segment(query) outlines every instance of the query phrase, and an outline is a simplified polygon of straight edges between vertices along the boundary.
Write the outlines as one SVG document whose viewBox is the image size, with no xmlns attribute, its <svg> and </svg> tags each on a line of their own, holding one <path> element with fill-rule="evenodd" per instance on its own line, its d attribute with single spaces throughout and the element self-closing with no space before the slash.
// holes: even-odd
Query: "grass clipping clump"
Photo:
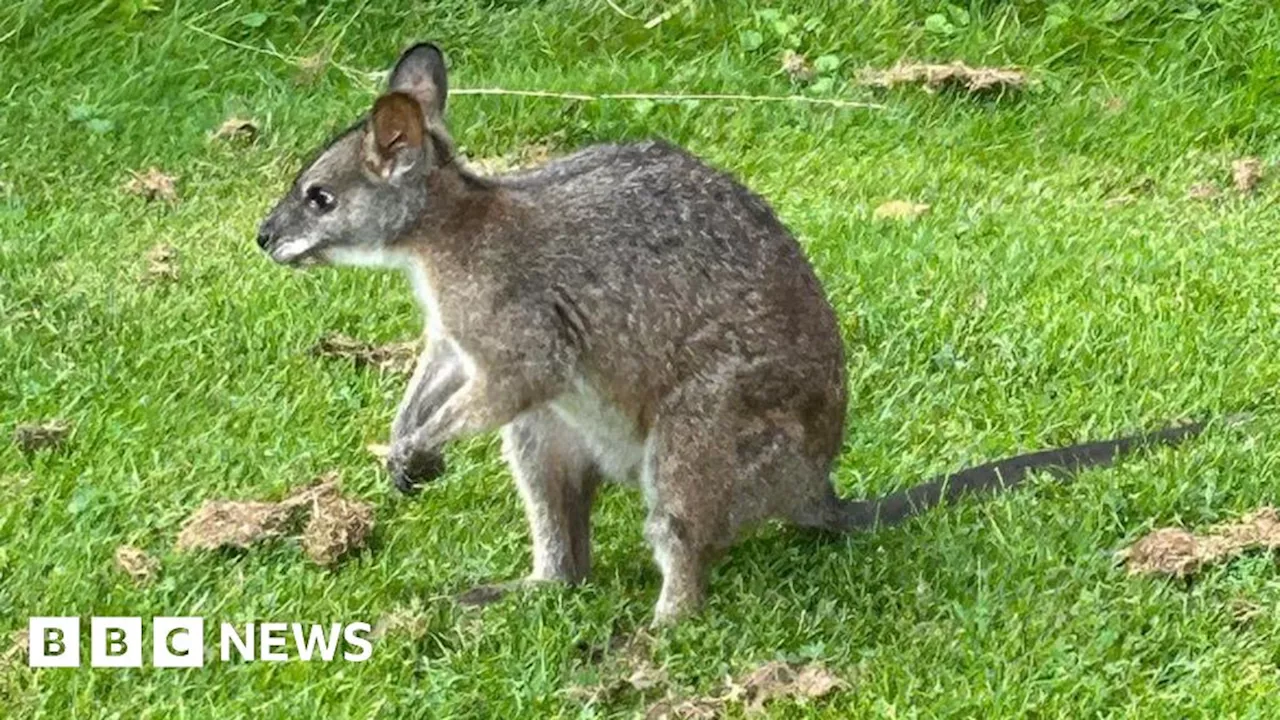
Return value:
<svg viewBox="0 0 1280 720">
<path fill-rule="evenodd" d="M 363 547 L 374 526 L 372 506 L 367 503 L 343 497 L 334 486 L 332 491 L 312 500 L 310 517 L 303 531 L 301 542 L 304 551 L 310 559 L 320 565 L 329 566 L 334 564 L 352 550 Z"/>
<path fill-rule="evenodd" d="M 747 715 L 767 714 L 769 704 L 788 701 L 809 704 L 850 687 L 850 683 L 834 674 L 821 664 L 798 664 L 776 661 L 765 662 L 739 677 L 726 676 L 722 686 L 715 693 L 704 695 L 687 695 L 674 685 L 666 669 L 652 660 L 654 637 L 642 632 L 630 637 L 616 636 L 610 639 L 607 646 L 591 650 L 591 663 L 599 663 L 596 683 L 571 687 L 564 691 L 565 695 L 585 705 L 615 702 L 628 693 L 638 693 L 647 700 L 644 720 L 676 720 L 711 719 L 733 715 L 735 709 L 742 708 Z"/>
<path fill-rule="evenodd" d="M 143 276 L 143 280 L 156 281 L 177 281 L 180 276 L 177 250 L 171 245 L 164 243 L 160 243 L 149 249 L 145 254 L 146 268 Z"/>
<path fill-rule="evenodd" d="M 412 374 L 417 358 L 419 343 L 415 341 L 394 342 L 383 345 L 375 345 L 338 333 L 331 333 L 322 337 L 310 351 L 314 356 L 348 359 L 357 367 L 371 367 L 381 371 L 407 375 Z"/>
<path fill-rule="evenodd" d="M 18 425 L 15 429 L 13 435 L 13 441 L 22 453 L 29 454 L 48 449 L 56 449 L 62 446 L 71 433 L 72 426 L 69 421 L 58 419 L 37 423 L 27 423 Z"/>
<path fill-rule="evenodd" d="M 229 548 L 246 549 L 264 540 L 300 533 L 300 543 L 306 555 L 317 564 L 330 566 L 352 551 L 364 546 L 374 526 L 372 505 L 342 496 L 336 474 L 330 473 L 310 486 L 294 492 L 278 502 L 217 500 L 205 502 L 184 524 L 177 539 L 177 550 L 184 551 Z"/>
<path fill-rule="evenodd" d="M 161 200 L 171 203 L 176 203 L 178 199 L 176 184 L 177 178 L 162 171 L 153 165 L 145 171 L 130 171 L 131 178 L 122 185 L 122 190 L 127 193 L 141 197 L 148 201 Z"/>
<path fill-rule="evenodd" d="M 909 63 L 901 62 L 886 70 L 866 69 L 859 74 L 859 80 L 864 85 L 888 89 L 903 85 L 919 85 L 931 93 L 947 89 L 957 89 L 973 94 L 993 93 L 1022 90 L 1029 85 L 1029 79 L 1022 69 L 1015 67 L 972 67 L 960 61 L 944 64 Z"/>
<path fill-rule="evenodd" d="M 115 564 L 118 569 L 126 574 L 137 584 L 144 584 L 154 579 L 160 568 L 160 562 L 139 548 L 127 545 L 122 545 L 117 548 L 115 555 Z"/>
<path fill-rule="evenodd" d="M 847 689 L 850 685 L 819 664 L 799 665 L 777 661 L 769 661 L 739 678 L 727 678 L 720 695 L 688 698 L 668 697 L 650 706 L 645 713 L 645 720 L 709 720 L 726 716 L 731 705 L 742 705 L 747 716 L 769 715 L 770 710 L 766 706 L 778 701 L 788 701 L 810 704 L 835 692 Z"/>
<path fill-rule="evenodd" d="M 1272 550 L 1280 547 L 1280 517 L 1273 507 L 1264 507 L 1243 517 L 1237 522 L 1220 525 L 1203 534 L 1196 534 L 1181 528 L 1162 528 L 1152 531 L 1118 554 L 1130 574 L 1166 575 L 1180 578 L 1191 576 L 1209 564 L 1233 558 L 1247 551 L 1258 549 Z"/>
</svg>

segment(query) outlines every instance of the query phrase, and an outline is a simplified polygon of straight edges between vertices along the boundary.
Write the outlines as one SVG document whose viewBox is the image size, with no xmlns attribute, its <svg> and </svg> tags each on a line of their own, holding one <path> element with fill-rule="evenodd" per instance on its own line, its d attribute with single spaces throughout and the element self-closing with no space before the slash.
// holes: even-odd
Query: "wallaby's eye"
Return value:
<svg viewBox="0 0 1280 720">
<path fill-rule="evenodd" d="M 325 213 L 333 209 L 336 205 L 336 199 L 333 194 L 321 187 L 313 185 L 306 189 L 305 196 L 308 205 L 315 210 L 321 213 Z"/>
</svg>

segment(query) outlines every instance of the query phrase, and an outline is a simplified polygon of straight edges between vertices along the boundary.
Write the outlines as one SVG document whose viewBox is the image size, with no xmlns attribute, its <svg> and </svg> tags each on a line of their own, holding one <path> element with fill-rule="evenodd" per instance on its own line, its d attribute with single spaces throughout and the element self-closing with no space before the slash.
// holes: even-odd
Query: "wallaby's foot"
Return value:
<svg viewBox="0 0 1280 720">
<path fill-rule="evenodd" d="M 455 600 L 460 605 L 470 607 L 481 607 L 496 603 L 515 592 L 540 588 L 550 585 L 567 585 L 572 583 L 564 579 L 537 577 L 531 575 L 522 579 L 496 583 L 481 584 L 456 595 Z"/>
<path fill-rule="evenodd" d="M 386 466 L 395 487 L 404 494 L 411 495 L 417 492 L 422 485 L 438 478 L 446 471 L 443 455 L 436 451 L 426 451 L 420 450 L 407 443 L 397 443 L 392 449 L 387 459 Z"/>
<path fill-rule="evenodd" d="M 668 593 L 664 580 L 664 587 L 655 606 L 653 618 L 650 623 L 651 628 L 658 628 L 674 626 L 681 620 L 696 614 L 703 604 L 704 596 L 702 592 L 695 594 L 684 594 Z"/>
<path fill-rule="evenodd" d="M 699 558 L 688 557 L 682 558 L 667 557 L 663 570 L 663 584 L 655 609 L 651 626 L 656 628 L 675 624 L 680 620 L 695 614 L 701 607 L 705 599 L 706 587 L 706 568 Z M 660 563 L 664 560 L 659 556 Z"/>
<path fill-rule="evenodd" d="M 693 541 L 690 525 L 660 511 L 652 511 L 646 523 L 645 534 L 653 547 L 655 559 L 663 575 L 662 588 L 654 610 L 653 627 L 672 625 L 679 620 L 695 613 L 701 606 L 705 598 L 709 553 L 705 547 Z"/>
<path fill-rule="evenodd" d="M 455 601 L 460 605 L 467 607 L 482 607 L 496 603 L 505 597 L 511 592 L 523 586 L 523 581 L 511 581 L 501 583 L 481 584 L 455 595 Z"/>
</svg>

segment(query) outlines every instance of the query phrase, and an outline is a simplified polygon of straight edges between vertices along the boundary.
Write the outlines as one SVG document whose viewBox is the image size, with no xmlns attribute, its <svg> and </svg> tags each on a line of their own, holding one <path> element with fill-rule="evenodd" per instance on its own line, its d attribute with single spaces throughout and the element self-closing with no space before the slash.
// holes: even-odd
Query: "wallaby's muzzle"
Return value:
<svg viewBox="0 0 1280 720">
<path fill-rule="evenodd" d="M 258 247 L 264 251 L 269 252 L 271 247 L 275 241 L 275 237 L 270 226 L 269 218 L 260 225 L 257 236 L 257 241 Z"/>
<path fill-rule="evenodd" d="M 258 247 L 270 256 L 273 261 L 281 264 L 296 265 L 315 261 L 317 252 L 323 243 L 316 236 L 314 232 L 296 232 L 298 223 L 295 219 L 297 215 L 287 204 L 275 207 L 259 226 L 256 239 Z"/>
<path fill-rule="evenodd" d="M 279 203 L 261 220 L 258 228 L 256 241 L 260 249 L 270 254 L 281 238 L 281 231 L 279 219 Z"/>
</svg>

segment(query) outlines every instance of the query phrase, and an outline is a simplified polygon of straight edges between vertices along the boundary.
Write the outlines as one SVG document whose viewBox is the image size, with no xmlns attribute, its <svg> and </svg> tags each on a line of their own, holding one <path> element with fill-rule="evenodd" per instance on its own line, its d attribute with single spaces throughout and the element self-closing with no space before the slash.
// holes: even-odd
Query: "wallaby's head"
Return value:
<svg viewBox="0 0 1280 720">
<path fill-rule="evenodd" d="M 452 161 L 452 147 L 443 119 L 447 93 L 447 81 L 443 55 L 435 45 L 417 44 L 404 52 L 390 74 L 387 91 L 376 100 L 370 113 L 327 145 L 296 177 L 291 188 L 260 225 L 257 242 L 277 263 L 292 264 L 327 262 L 369 263 L 386 256 L 396 241 L 432 204 L 427 179 Z"/>
</svg>

